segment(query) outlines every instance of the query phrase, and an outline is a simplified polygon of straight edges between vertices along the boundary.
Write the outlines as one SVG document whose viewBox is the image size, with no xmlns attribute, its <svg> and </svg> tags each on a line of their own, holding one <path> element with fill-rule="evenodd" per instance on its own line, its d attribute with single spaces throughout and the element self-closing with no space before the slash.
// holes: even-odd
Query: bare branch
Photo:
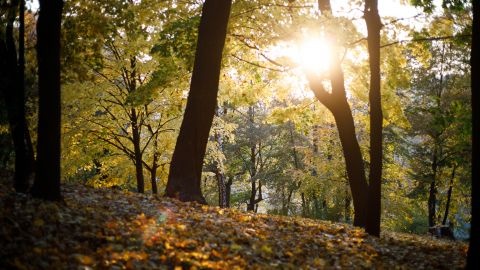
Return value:
<svg viewBox="0 0 480 270">
<path fill-rule="evenodd" d="M 278 72 L 285 72 L 285 70 L 273 68 L 267 67 L 260 64 L 243 59 L 240 57 L 234 54 L 231 54 L 231 56 L 238 60 L 254 66 L 265 69 Z"/>
<path fill-rule="evenodd" d="M 408 42 L 413 42 L 432 41 L 443 40 L 460 38 L 467 37 L 471 37 L 471 35 L 467 34 L 463 34 L 465 35 L 454 35 L 448 36 L 430 37 L 418 38 L 407 40 L 400 40 L 382 45 L 379 47 L 382 48 L 387 47 L 398 44 Z"/>
</svg>

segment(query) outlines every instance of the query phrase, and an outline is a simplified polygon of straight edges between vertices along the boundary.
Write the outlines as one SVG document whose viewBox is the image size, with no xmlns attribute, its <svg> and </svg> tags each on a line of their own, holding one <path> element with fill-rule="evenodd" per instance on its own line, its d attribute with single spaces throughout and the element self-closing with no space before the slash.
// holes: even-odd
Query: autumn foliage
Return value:
<svg viewBox="0 0 480 270">
<path fill-rule="evenodd" d="M 65 185 L 62 190 L 65 198 L 63 203 L 45 202 L 15 193 L 2 182 L 0 188 L 0 218 L 2 226 L 0 230 L 0 269 L 73 269 L 89 267 L 95 269 L 227 269 L 268 269 L 371 268 L 392 269 L 396 267 L 411 269 L 456 269 L 464 267 L 467 245 L 463 243 L 435 239 L 431 237 L 385 232 L 381 238 L 370 237 L 361 229 L 344 224 L 301 218 L 295 218 L 261 214 L 246 213 L 231 209 L 223 209 L 192 203 L 184 203 L 174 200 L 113 189 L 95 189 L 77 185 Z"/>
</svg>

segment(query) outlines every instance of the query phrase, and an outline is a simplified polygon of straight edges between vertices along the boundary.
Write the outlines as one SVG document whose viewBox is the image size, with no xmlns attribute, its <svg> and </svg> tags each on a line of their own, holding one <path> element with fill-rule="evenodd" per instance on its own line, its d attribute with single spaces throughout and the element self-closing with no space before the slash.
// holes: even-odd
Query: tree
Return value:
<svg viewBox="0 0 480 270">
<path fill-rule="evenodd" d="M 312 74 L 307 74 L 311 88 L 318 100 L 328 108 L 332 113 L 336 122 L 345 160 L 348 178 L 351 190 L 354 207 L 354 226 L 365 227 L 367 220 L 367 212 L 368 188 L 363 159 L 359 144 L 356 135 L 355 127 L 352 112 L 347 100 L 344 82 L 344 77 L 339 57 L 333 57 L 330 74 L 331 92 L 326 90 L 321 79 Z M 332 14 L 331 9 L 321 10 L 322 14 Z"/>
<path fill-rule="evenodd" d="M 219 80 L 221 63 L 231 5 L 231 0 L 220 1 L 208 0 L 204 3 L 201 16 L 197 45 L 189 94 L 182 123 L 170 166 L 170 170 L 166 190 L 166 196 L 176 198 L 182 201 L 196 201 L 202 203 L 206 203 L 201 191 L 200 185 L 202 168 L 207 142 L 215 111 Z"/>
<path fill-rule="evenodd" d="M 14 186 L 17 192 L 26 192 L 29 187 L 28 181 L 33 169 L 33 152 L 30 148 L 32 147 L 27 125 L 25 114 L 25 88 L 24 90 L 25 79 L 25 4 L 24 0 L 12 1 L 7 9 L 5 33 L 0 37 L 0 41 L 2 48 L 0 54 L 1 58 L 6 62 L 2 64 L 1 76 L 3 81 L 1 90 L 5 99 L 11 134 L 13 141 L 15 153 L 15 165 Z M 14 24 L 18 10 L 19 15 L 18 44 L 18 59 L 14 35 Z"/>
<path fill-rule="evenodd" d="M 172 54 L 170 46 L 160 46 L 157 42 L 163 42 L 163 36 L 171 36 L 172 32 L 168 26 L 176 21 L 163 14 L 159 20 L 157 10 L 166 8 L 167 4 L 156 1 L 143 1 L 133 3 L 129 1 L 107 1 L 98 0 L 72 3 L 66 6 L 67 10 L 64 21 L 71 29 L 65 32 L 64 42 L 70 44 L 64 56 L 64 79 L 66 83 L 64 99 L 65 103 L 64 143 L 66 147 L 63 152 L 68 166 L 77 165 L 67 173 L 75 174 L 78 168 L 89 166 L 78 162 L 80 158 L 71 151 L 72 144 L 79 144 L 91 153 L 96 146 L 99 156 L 92 155 L 87 162 L 103 164 L 104 175 L 91 178 L 89 182 L 95 185 L 126 185 L 118 182 L 120 174 L 125 176 L 125 170 L 129 170 L 130 166 L 114 166 L 128 168 L 112 169 L 114 163 L 122 162 L 126 159 L 133 165 L 137 191 L 143 193 L 148 186 L 144 178 L 145 168 L 150 174 L 150 181 L 153 193 L 157 194 L 157 170 L 167 164 L 171 149 L 161 149 L 173 138 L 182 105 L 182 90 L 184 78 L 188 76 L 183 61 Z M 86 34 L 80 39 L 71 33 L 72 29 L 78 29 L 87 24 Z M 92 17 L 97 19 L 95 24 L 90 24 Z M 81 62 L 76 54 L 84 55 Z M 94 44 L 92 49 L 86 48 L 89 44 Z"/>
<path fill-rule="evenodd" d="M 467 260 L 467 269 L 476 269 L 480 268 L 480 263 L 477 257 L 480 253 L 480 186 L 479 177 L 480 167 L 473 164 L 478 164 L 480 152 L 479 138 L 480 134 L 480 126 L 478 114 L 479 114 L 480 98 L 479 92 L 480 90 L 480 53 L 479 49 L 480 31 L 480 3 L 474 0 L 472 1 L 473 9 L 472 36 L 471 53 L 471 78 L 472 108 L 472 122 L 473 126 L 472 135 L 472 141 L 473 147 L 472 152 L 472 191 L 471 193 L 472 199 L 471 203 L 472 207 L 472 215 L 470 237 L 470 243 Z"/>
<path fill-rule="evenodd" d="M 468 104 L 470 100 L 470 90 L 469 85 L 470 75 L 468 61 L 468 56 L 464 53 L 470 49 L 463 38 L 451 38 L 443 40 L 425 40 L 420 43 L 413 43 L 408 46 L 406 51 L 412 76 L 412 89 L 403 96 L 410 100 L 405 102 L 406 113 L 412 127 L 407 137 L 407 152 L 406 157 L 410 158 L 412 173 L 416 186 L 409 195 L 416 200 L 425 200 L 427 207 L 426 211 L 427 219 L 424 226 L 432 228 L 440 224 L 446 225 L 448 220 L 453 224 L 462 224 L 462 212 L 468 213 L 460 208 L 455 209 L 455 205 L 459 206 L 463 196 L 458 196 L 462 189 L 469 187 L 468 180 L 471 163 L 469 155 L 471 148 L 470 135 L 471 112 Z M 458 32 L 462 32 L 470 28 L 470 15 L 464 10 L 457 11 L 443 10 L 448 16 L 443 15 L 435 16 L 427 27 L 415 35 L 431 37 L 440 36 L 453 36 Z M 449 212 L 455 213 L 455 219 Z"/>
<path fill-rule="evenodd" d="M 60 137 L 61 115 L 60 92 L 60 35 L 63 4 L 63 0 L 56 0 L 50 1 L 44 0 L 40 0 L 40 12 L 37 27 L 37 50 L 39 85 L 39 109 L 38 132 L 36 174 L 34 184 L 31 191 L 33 196 L 48 200 L 61 200 L 60 181 Z"/>
<path fill-rule="evenodd" d="M 367 183 L 363 158 L 356 135 L 352 112 L 348 103 L 345 88 L 345 82 L 339 57 L 334 57 L 330 73 L 331 92 L 327 91 L 319 78 L 312 74 L 308 74 L 311 88 L 314 92 L 317 99 L 331 111 L 336 121 L 345 159 L 347 172 L 354 204 L 354 225 L 366 228 L 367 232 L 379 236 L 380 230 L 381 198 L 382 160 L 382 126 L 383 118 L 381 105 L 380 84 L 380 35 L 381 23 L 377 7 L 377 1 L 366 0 L 365 5 L 364 15 L 368 33 L 368 48 L 370 60 L 370 90 L 369 94 L 370 108 L 370 159 L 369 182 Z M 321 13 L 328 17 L 332 14 L 330 4 L 318 1 Z"/>
<path fill-rule="evenodd" d="M 381 101 L 380 55 L 380 31 L 382 26 L 378 11 L 378 0 L 366 0 L 364 15 L 368 33 L 368 39 L 367 37 L 370 69 L 370 89 L 369 93 L 370 113 L 370 161 L 368 195 L 368 207 L 366 227 L 366 231 L 371 235 L 380 236 L 381 199 L 382 166 L 383 152 L 383 138 L 382 133 L 383 117 Z"/>
</svg>

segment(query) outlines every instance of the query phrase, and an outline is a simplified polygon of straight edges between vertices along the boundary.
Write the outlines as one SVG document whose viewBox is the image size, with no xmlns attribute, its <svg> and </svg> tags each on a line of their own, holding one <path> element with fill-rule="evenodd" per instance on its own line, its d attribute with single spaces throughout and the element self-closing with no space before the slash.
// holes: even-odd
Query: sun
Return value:
<svg viewBox="0 0 480 270">
<path fill-rule="evenodd" d="M 326 75 L 330 70 L 335 51 L 332 43 L 326 38 L 322 36 L 304 35 L 304 37 L 299 39 L 280 42 L 269 48 L 268 55 L 273 59 L 282 59 L 286 66 L 292 67 L 290 76 L 284 76 L 290 79 L 284 78 L 284 83 L 290 84 L 294 97 L 310 97 L 313 95 L 309 88 L 305 86 L 306 74 Z"/>
<path fill-rule="evenodd" d="M 308 72 L 318 73 L 322 73 L 328 71 L 330 67 L 331 60 L 332 54 L 332 49 L 329 43 L 326 39 L 322 38 L 309 38 L 301 41 L 299 43 L 296 47 L 296 55 L 292 55 L 292 60 L 298 64 L 301 68 Z"/>
<path fill-rule="evenodd" d="M 329 41 L 322 37 L 307 37 L 300 40 L 287 42 L 281 44 L 277 44 L 271 51 L 276 57 L 286 57 L 293 63 L 294 67 L 301 68 L 304 72 L 313 73 L 324 73 L 328 71 L 330 67 L 333 52 L 332 47 Z"/>
</svg>

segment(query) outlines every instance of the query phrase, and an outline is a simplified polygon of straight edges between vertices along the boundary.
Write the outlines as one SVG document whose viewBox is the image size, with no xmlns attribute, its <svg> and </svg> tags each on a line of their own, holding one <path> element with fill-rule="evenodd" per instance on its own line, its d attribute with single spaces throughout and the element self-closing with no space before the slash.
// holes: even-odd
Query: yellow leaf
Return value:
<svg viewBox="0 0 480 270">
<path fill-rule="evenodd" d="M 272 254 L 273 252 L 270 246 L 266 245 L 262 245 L 260 249 L 261 251 L 262 252 L 268 254 Z"/>
<path fill-rule="evenodd" d="M 233 251 L 238 251 L 242 249 L 242 246 L 239 245 L 234 243 L 235 244 L 231 244 L 230 246 L 230 250 Z"/>
<path fill-rule="evenodd" d="M 94 263 L 94 259 L 92 257 L 85 255 L 80 254 L 76 254 L 74 255 L 77 260 L 80 264 L 87 265 L 92 265 Z"/>
</svg>

